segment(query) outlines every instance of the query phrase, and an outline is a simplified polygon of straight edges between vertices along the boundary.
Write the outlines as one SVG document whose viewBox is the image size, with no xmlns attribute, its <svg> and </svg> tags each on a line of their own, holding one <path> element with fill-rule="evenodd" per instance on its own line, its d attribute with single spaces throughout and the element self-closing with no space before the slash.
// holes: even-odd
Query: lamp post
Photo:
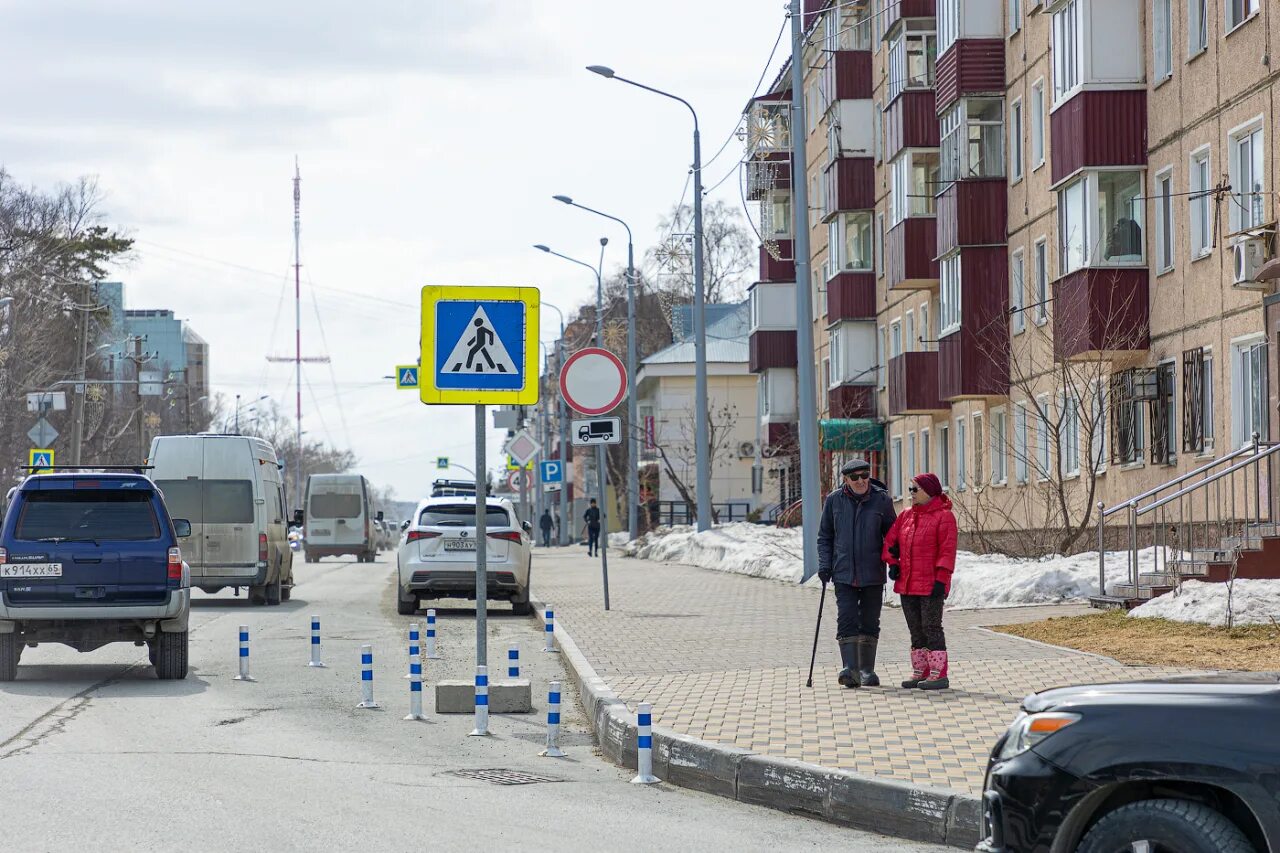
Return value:
<svg viewBox="0 0 1280 853">
<path fill-rule="evenodd" d="M 588 70 L 605 78 L 615 80 L 676 101 L 684 105 L 692 114 L 694 125 L 693 133 L 694 283 L 695 401 L 695 438 L 697 529 L 702 532 L 711 528 L 711 459 L 708 418 L 705 298 L 703 244 L 703 202 L 700 133 L 697 113 L 689 102 L 675 95 L 617 75 L 612 69 L 605 66 L 593 65 Z"/>
<path fill-rule="evenodd" d="M 638 470 L 639 455 L 637 402 L 634 386 L 636 379 L 637 348 L 635 290 L 638 284 L 634 263 L 634 248 L 632 232 L 628 224 L 622 219 L 579 203 L 564 195 L 555 195 L 554 199 L 568 205 L 592 213 L 620 224 L 627 231 L 628 245 L 627 289 L 627 317 L 628 321 L 627 364 L 628 379 L 632 386 L 627 399 L 628 442 L 627 447 L 628 469 L 627 475 L 628 525 L 629 539 L 634 540 L 639 536 L 638 523 L 639 485 Z"/>
</svg>

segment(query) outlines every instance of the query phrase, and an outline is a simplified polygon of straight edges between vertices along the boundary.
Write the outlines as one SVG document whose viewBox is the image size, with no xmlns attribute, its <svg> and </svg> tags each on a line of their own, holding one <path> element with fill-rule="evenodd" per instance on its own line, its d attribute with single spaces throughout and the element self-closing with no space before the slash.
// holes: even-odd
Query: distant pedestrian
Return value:
<svg viewBox="0 0 1280 853">
<path fill-rule="evenodd" d="M 586 524 L 588 536 L 588 556 L 595 556 L 598 551 L 601 526 L 601 515 L 596 499 L 591 499 L 588 508 L 584 514 L 584 520 Z"/>
<path fill-rule="evenodd" d="M 543 547 L 551 547 L 551 532 L 554 525 L 553 519 L 550 510 L 546 509 L 540 519 L 540 528 L 542 533 L 543 543 Z"/>
<path fill-rule="evenodd" d="M 942 625 L 944 600 L 949 596 L 957 549 L 957 524 L 950 499 L 944 494 L 939 478 L 931 473 L 922 473 L 914 478 L 910 487 L 912 506 L 900 515 L 886 538 L 883 555 L 890 566 L 889 575 L 895 582 L 895 592 L 901 596 L 902 608 L 910 632 L 913 675 L 901 684 L 904 688 L 945 689 L 949 687 L 949 662 L 944 630 Z"/>
<path fill-rule="evenodd" d="M 892 501 L 883 483 L 871 479 L 870 463 L 858 458 L 842 468 L 843 485 L 826 498 L 817 537 L 819 576 L 823 583 L 834 582 L 838 613 L 837 636 L 843 667 L 837 680 L 846 688 L 880 686 L 880 681 L 874 670 L 875 666 L 886 577 L 885 563 L 882 556 L 885 537 L 892 527 L 896 516 Z"/>
</svg>

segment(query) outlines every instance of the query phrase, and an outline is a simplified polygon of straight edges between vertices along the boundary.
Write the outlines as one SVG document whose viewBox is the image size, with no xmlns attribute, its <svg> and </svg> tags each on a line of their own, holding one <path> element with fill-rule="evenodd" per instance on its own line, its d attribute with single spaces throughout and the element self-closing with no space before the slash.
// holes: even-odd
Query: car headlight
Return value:
<svg viewBox="0 0 1280 853">
<path fill-rule="evenodd" d="M 1080 720 L 1081 715 L 1069 713 L 1047 712 L 1035 714 L 1020 714 L 1009 729 L 999 755 L 998 760 L 1009 759 L 1032 748 L 1048 737 Z"/>
</svg>

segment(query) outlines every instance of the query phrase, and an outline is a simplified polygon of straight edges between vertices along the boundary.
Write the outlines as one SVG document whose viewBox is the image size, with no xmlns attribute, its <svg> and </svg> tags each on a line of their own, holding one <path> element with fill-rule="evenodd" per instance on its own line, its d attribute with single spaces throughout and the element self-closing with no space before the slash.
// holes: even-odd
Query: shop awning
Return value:
<svg viewBox="0 0 1280 853">
<path fill-rule="evenodd" d="M 821 440 L 821 446 L 824 451 L 885 451 L 885 431 L 883 425 L 871 419 L 828 419 L 819 421 Z"/>
</svg>

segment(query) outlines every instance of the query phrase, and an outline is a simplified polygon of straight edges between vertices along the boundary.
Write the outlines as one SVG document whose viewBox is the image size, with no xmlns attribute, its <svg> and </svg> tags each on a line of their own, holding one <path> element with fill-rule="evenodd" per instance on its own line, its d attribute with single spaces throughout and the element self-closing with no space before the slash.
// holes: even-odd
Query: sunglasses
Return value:
<svg viewBox="0 0 1280 853">
<path fill-rule="evenodd" d="M 918 487 L 913 485 L 908 488 L 908 491 L 913 494 L 918 492 L 919 491 Z"/>
<path fill-rule="evenodd" d="M 865 471 L 845 475 L 850 479 L 855 481 L 862 480 L 866 480 L 870 478 L 870 472 Z"/>
</svg>

